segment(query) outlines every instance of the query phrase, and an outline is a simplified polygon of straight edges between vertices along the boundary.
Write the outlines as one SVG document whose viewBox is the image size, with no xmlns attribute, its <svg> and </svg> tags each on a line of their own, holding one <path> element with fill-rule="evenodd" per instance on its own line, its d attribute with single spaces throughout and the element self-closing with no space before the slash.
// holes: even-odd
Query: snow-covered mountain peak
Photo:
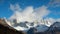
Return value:
<svg viewBox="0 0 60 34">
<path fill-rule="evenodd" d="M 10 20 L 9 20 L 5 18 L 4 18 L 7 24 L 19 31 L 21 30 L 24 31 L 28 30 L 33 27 L 34 27 L 39 31 L 44 31 L 48 29 L 49 26 L 50 28 L 50 24 L 51 25 L 55 22 L 53 22 L 49 19 L 50 20 L 46 19 L 42 19 L 39 23 L 37 20 L 33 22 L 31 22 L 25 21 L 17 23 L 17 20 L 16 19 Z M 42 26 L 43 25 L 45 26 Z M 38 26 L 40 27 L 37 27 Z M 46 26 L 47 26 L 47 27 L 46 28 Z"/>
</svg>

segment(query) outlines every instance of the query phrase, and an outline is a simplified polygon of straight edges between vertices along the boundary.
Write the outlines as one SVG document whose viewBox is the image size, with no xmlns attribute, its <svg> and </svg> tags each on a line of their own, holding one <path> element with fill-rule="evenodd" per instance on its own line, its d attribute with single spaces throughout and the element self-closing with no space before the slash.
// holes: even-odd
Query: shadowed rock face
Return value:
<svg viewBox="0 0 60 34">
<path fill-rule="evenodd" d="M 26 34 L 24 32 L 15 30 L 16 29 L 11 29 L 8 27 L 4 26 L 0 24 L 0 34 Z"/>
<path fill-rule="evenodd" d="M 9 26 L 5 21 L 0 19 L 0 34 L 26 34 L 26 33 L 22 31 L 18 31 L 15 29 Z"/>
<path fill-rule="evenodd" d="M 55 23 L 51 25 L 47 31 L 47 33 L 56 34 L 60 34 L 60 22 L 55 22 Z"/>
<path fill-rule="evenodd" d="M 51 25 L 47 31 L 43 32 L 37 32 L 34 34 L 60 34 L 60 25 L 59 27 L 60 23 L 60 22 L 55 22 L 55 23 Z"/>
<path fill-rule="evenodd" d="M 37 30 L 37 29 L 33 27 L 34 28 L 30 28 L 27 32 L 27 34 L 35 34 Z"/>
</svg>

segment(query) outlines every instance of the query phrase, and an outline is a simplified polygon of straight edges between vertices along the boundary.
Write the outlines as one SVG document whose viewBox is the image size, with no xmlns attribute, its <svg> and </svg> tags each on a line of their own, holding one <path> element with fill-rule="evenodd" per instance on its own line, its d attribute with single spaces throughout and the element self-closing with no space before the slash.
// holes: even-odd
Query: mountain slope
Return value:
<svg viewBox="0 0 60 34">
<path fill-rule="evenodd" d="M 26 34 L 22 31 L 18 31 L 12 27 L 7 24 L 4 19 L 0 19 L 0 34 Z"/>
</svg>

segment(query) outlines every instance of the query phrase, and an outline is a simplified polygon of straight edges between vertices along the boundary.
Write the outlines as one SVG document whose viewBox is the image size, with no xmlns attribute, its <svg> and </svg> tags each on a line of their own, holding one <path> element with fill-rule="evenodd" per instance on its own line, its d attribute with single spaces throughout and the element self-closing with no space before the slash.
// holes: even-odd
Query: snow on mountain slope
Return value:
<svg viewBox="0 0 60 34">
<path fill-rule="evenodd" d="M 45 25 L 37 25 L 39 26 L 35 27 L 37 30 L 37 32 L 43 32 L 47 30 L 48 30 L 49 27 Z"/>
<path fill-rule="evenodd" d="M 17 30 L 27 30 L 31 28 L 32 27 L 34 27 L 38 25 L 33 22 L 26 22 L 28 21 L 17 23 L 17 20 L 15 19 L 11 21 L 6 19 L 5 18 L 6 23 Z"/>
<path fill-rule="evenodd" d="M 22 30 L 22 31 L 27 30 L 33 27 L 37 28 L 38 31 L 44 31 L 48 29 L 48 26 L 46 25 L 47 23 L 45 23 L 46 21 L 43 20 L 43 22 L 40 23 L 35 21 L 35 22 L 28 22 L 28 21 L 25 21 L 25 22 L 20 22 L 20 23 L 17 23 L 16 19 L 15 19 L 9 22 L 7 19 L 6 22 L 12 27 L 15 28 L 16 30 Z M 39 27 L 37 27 L 39 25 Z M 43 24 L 44 26 L 42 26 Z M 47 26 L 46 28 L 45 26 Z M 13 23 L 13 24 L 12 23 Z M 49 24 L 48 24 L 49 25 Z"/>
<path fill-rule="evenodd" d="M 22 31 L 26 31 L 33 27 L 37 28 L 35 29 L 38 29 L 36 30 L 41 32 L 47 30 L 48 28 L 49 27 L 55 22 L 54 19 L 49 18 L 51 19 L 42 19 L 39 23 L 38 21 L 30 22 L 26 21 L 17 23 L 17 20 L 16 19 L 10 20 L 6 20 L 8 19 L 4 18 L 7 24 L 19 31 L 22 30 Z"/>
</svg>

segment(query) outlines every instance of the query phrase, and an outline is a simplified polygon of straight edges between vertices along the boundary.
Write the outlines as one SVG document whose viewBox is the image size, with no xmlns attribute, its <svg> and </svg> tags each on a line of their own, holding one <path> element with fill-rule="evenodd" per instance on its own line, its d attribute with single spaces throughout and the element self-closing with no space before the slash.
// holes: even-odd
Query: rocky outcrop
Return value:
<svg viewBox="0 0 60 34">
<path fill-rule="evenodd" d="M 60 34 L 60 25 L 59 27 L 60 23 L 60 22 L 55 22 L 55 23 L 51 25 L 48 29 L 49 30 L 47 30 L 43 32 L 35 32 L 35 34 Z M 33 31 L 33 30 L 32 29 L 32 31 Z"/>
<path fill-rule="evenodd" d="M 55 23 L 51 25 L 47 31 L 47 33 L 56 34 L 60 34 L 60 22 L 55 22 Z"/>
<path fill-rule="evenodd" d="M 35 34 L 37 31 L 37 29 L 33 27 L 34 28 L 30 28 L 27 32 L 27 34 Z"/>
</svg>

